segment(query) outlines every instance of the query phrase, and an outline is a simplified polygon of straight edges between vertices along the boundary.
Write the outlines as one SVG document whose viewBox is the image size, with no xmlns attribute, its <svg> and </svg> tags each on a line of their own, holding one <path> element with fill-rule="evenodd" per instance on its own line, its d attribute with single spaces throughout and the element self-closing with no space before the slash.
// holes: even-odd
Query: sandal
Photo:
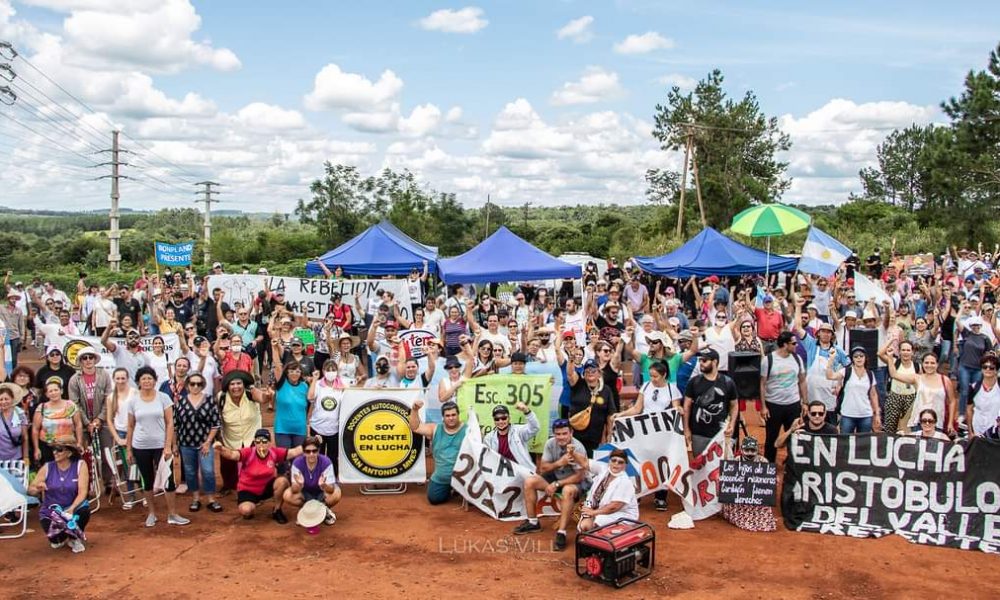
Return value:
<svg viewBox="0 0 1000 600">
<path fill-rule="evenodd" d="M 201 503 L 199 500 L 195 500 L 190 504 L 189 509 L 190 512 L 198 512 L 201 508 Z"/>
<path fill-rule="evenodd" d="M 207 505 L 208 510 L 215 513 L 223 512 L 223 506 L 215 500 Z"/>
</svg>

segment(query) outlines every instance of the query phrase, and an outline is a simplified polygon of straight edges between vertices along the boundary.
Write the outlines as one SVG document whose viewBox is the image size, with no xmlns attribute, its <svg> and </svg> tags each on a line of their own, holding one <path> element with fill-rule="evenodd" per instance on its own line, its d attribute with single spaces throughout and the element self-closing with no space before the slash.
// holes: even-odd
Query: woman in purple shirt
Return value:
<svg viewBox="0 0 1000 600">
<path fill-rule="evenodd" d="M 85 462 L 81 460 L 79 447 L 71 445 L 56 444 L 51 447 L 55 459 L 43 465 L 28 489 L 28 493 L 42 498 L 39 516 L 42 528 L 49 538 L 51 548 L 60 548 L 68 544 L 75 554 L 85 551 L 83 532 L 89 522 L 90 510 L 86 499 L 89 486 L 89 471 Z M 78 534 L 67 531 L 63 524 L 71 520 L 75 517 Z M 55 507 L 61 508 L 61 514 L 57 514 Z"/>
</svg>

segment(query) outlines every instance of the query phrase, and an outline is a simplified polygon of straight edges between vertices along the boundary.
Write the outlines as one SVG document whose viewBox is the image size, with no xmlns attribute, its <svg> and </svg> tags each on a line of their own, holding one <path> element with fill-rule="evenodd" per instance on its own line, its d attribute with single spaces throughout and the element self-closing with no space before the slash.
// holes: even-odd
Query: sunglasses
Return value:
<svg viewBox="0 0 1000 600">
<path fill-rule="evenodd" d="M 981 367 L 981 369 L 985 371 L 985 370 L 996 371 L 997 367 L 994 365 L 990 364 L 986 364 Z"/>
<path fill-rule="evenodd" d="M 317 449 L 306 449 L 302 451 L 305 454 L 318 454 L 319 450 Z"/>
<path fill-rule="evenodd" d="M 493 418 L 494 422 L 503 421 L 508 421 L 510 417 L 506 416 L 498 416 Z"/>
<path fill-rule="evenodd" d="M 70 452 L 71 450 L 69 447 L 65 446 L 55 446 L 51 448 L 54 453 L 59 452 Z"/>
<path fill-rule="evenodd" d="M 254 440 L 254 443 L 259 444 L 266 444 L 270 443 L 270 439 L 264 438 L 258 438 Z"/>
<path fill-rule="evenodd" d="M 189 387 L 198 387 L 200 388 L 205 386 L 205 382 L 199 381 L 189 381 L 188 384 Z"/>
<path fill-rule="evenodd" d="M 809 412 L 809 416 L 818 417 L 823 417 L 825 416 L 825 412 L 819 411 L 821 412 L 811 412 L 813 411 Z"/>
<path fill-rule="evenodd" d="M 611 351 L 611 349 L 607 348 L 603 348 L 599 350 L 602 353 L 610 353 Z"/>
<path fill-rule="evenodd" d="M 655 344 L 659 344 L 663 343 L 659 340 L 657 339 L 649 339 L 647 338 L 646 340 L 648 344 L 652 345 Z"/>
<path fill-rule="evenodd" d="M 919 420 L 921 424 L 932 424 L 936 423 L 936 419 L 924 418 Z"/>
<path fill-rule="evenodd" d="M 451 366 L 447 367 L 446 366 L 446 370 L 458 370 L 460 367 L 456 365 Z"/>
<path fill-rule="evenodd" d="M 90 355 L 86 355 L 80 358 L 81 361 L 92 360 L 96 360 L 97 358 L 96 356 Z M 53 355 L 49 355 L 51 356 L 55 356 L 54 353 Z"/>
</svg>

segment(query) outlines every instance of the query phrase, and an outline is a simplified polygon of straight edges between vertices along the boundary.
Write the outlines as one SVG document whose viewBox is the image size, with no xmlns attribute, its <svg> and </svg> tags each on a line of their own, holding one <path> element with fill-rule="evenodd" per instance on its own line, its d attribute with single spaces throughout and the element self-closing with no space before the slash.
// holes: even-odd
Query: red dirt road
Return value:
<svg viewBox="0 0 1000 600">
<path fill-rule="evenodd" d="M 0 577 L 3 598 L 119 598 L 164 599 L 243 598 L 398 597 L 403 593 L 415 598 L 579 598 L 610 594 L 613 589 L 576 577 L 572 544 L 565 552 L 551 552 L 554 520 L 543 519 L 544 532 L 527 536 L 510 535 L 515 524 L 495 521 L 473 509 L 465 511 L 458 500 L 434 508 L 427 504 L 422 486 L 413 486 L 402 496 L 361 496 L 357 486 L 347 486 L 336 524 L 313 536 L 294 524 L 294 511 L 287 511 L 292 522 L 281 527 L 270 519 L 270 502 L 260 506 L 255 520 L 243 521 L 236 514 L 234 496 L 223 497 L 225 512 L 187 514 L 188 496 L 178 496 L 178 507 L 193 520 L 187 528 L 166 526 L 164 501 L 156 499 L 160 521 L 154 529 L 146 529 L 141 506 L 128 513 L 106 503 L 90 522 L 88 552 L 74 556 L 68 549 L 50 550 L 32 511 L 29 534 L 20 540 L 0 540 L 4 564 Z M 874 540 L 784 531 L 779 519 L 779 531 L 770 534 L 742 532 L 717 517 L 696 523 L 694 530 L 677 531 L 666 528 L 668 517 L 681 509 L 678 497 L 670 496 L 670 512 L 655 512 L 649 499 L 641 503 L 641 517 L 657 530 L 656 566 L 652 576 L 614 593 L 616 598 L 886 598 L 997 597 L 995 579 L 1000 558 L 979 552 L 917 545 L 895 536 Z M 764 438 L 759 427 L 752 427 L 759 440 Z"/>
</svg>

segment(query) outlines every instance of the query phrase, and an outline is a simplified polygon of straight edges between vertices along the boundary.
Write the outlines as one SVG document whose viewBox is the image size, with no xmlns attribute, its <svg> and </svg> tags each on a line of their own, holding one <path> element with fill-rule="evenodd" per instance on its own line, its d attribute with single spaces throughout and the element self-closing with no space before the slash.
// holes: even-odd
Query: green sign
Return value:
<svg viewBox="0 0 1000 600">
<path fill-rule="evenodd" d="M 467 415 L 469 407 L 473 407 L 479 420 L 481 430 L 484 437 L 493 429 L 492 410 L 499 405 L 508 406 L 512 425 L 524 423 L 527 416 L 514 408 L 517 403 L 522 402 L 529 407 L 539 421 L 540 429 L 529 445 L 530 452 L 542 452 L 545 443 L 549 436 L 549 424 L 551 405 L 551 375 L 531 375 L 499 374 L 469 379 L 459 388 L 457 401 L 463 418 Z"/>
</svg>

